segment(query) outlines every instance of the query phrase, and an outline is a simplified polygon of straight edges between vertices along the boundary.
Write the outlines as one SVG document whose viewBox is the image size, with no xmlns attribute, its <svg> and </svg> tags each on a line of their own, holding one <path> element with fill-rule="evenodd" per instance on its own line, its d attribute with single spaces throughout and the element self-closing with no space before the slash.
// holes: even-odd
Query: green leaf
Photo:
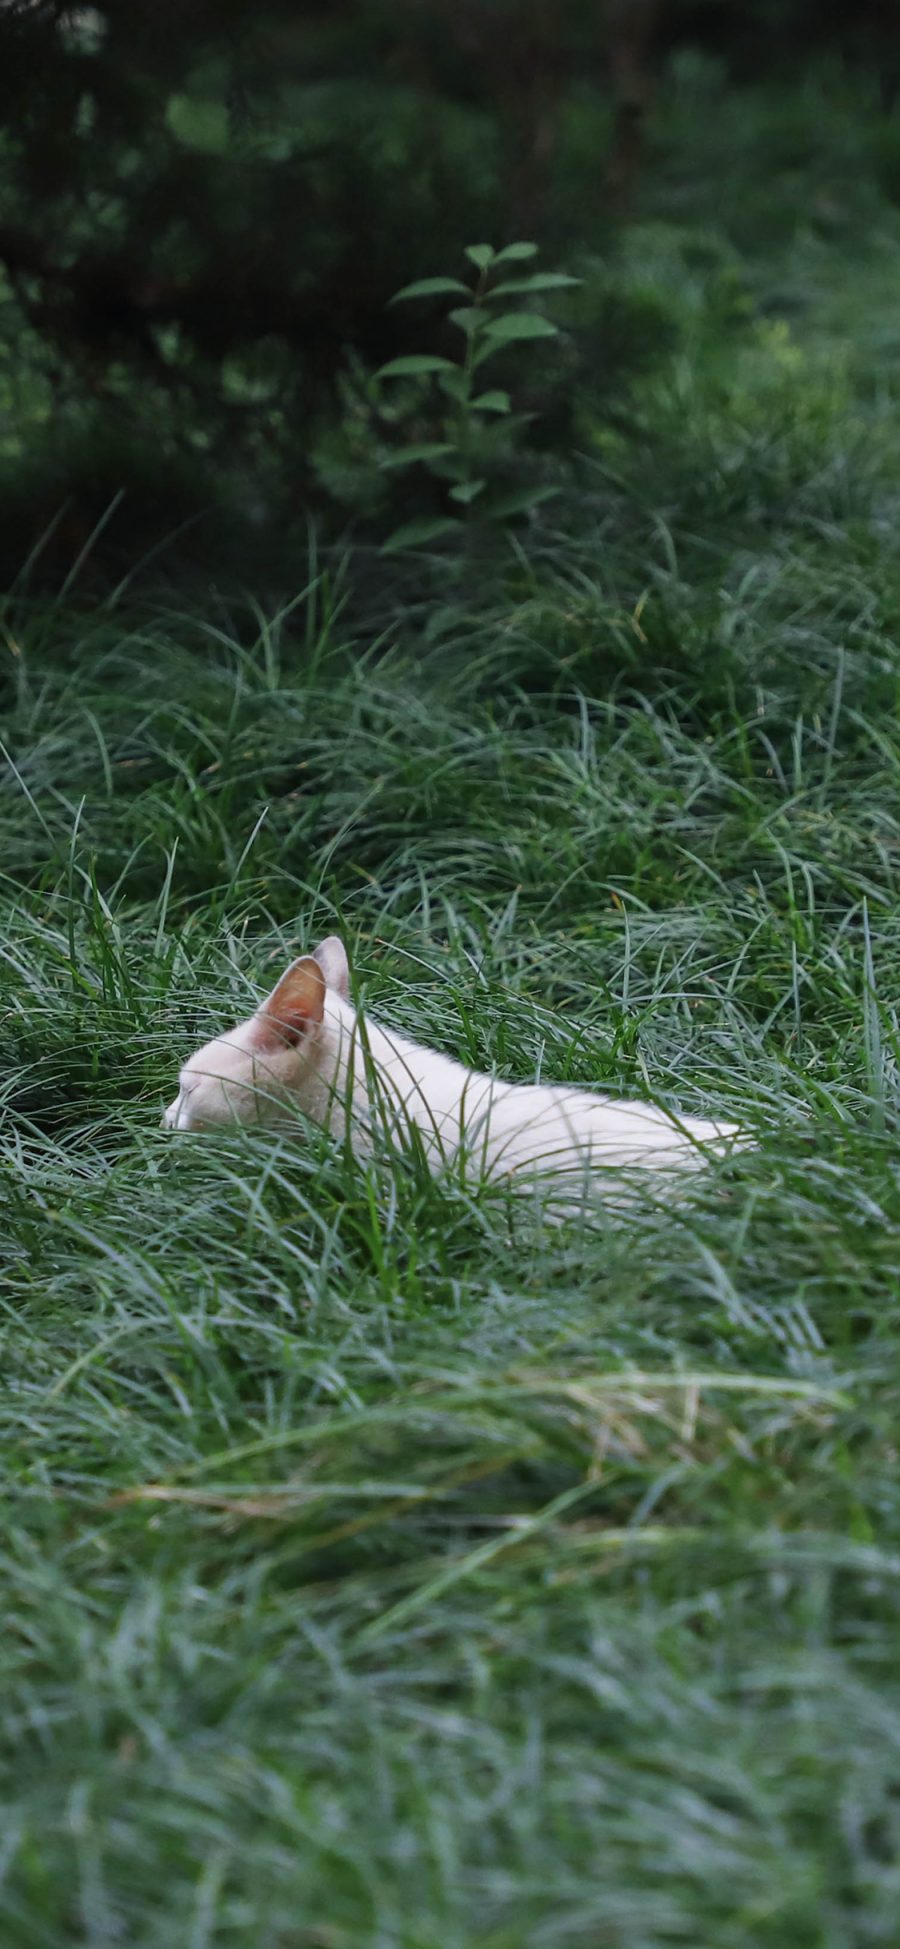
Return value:
<svg viewBox="0 0 900 1949">
<path fill-rule="evenodd" d="M 505 313 L 498 318 L 490 320 L 485 329 L 485 336 L 497 344 L 558 336 L 558 327 L 549 320 L 538 314 L 525 312 L 519 313 Z"/>
<path fill-rule="evenodd" d="M 229 138 L 229 117 L 227 104 L 211 99 L 202 99 L 181 92 L 170 97 L 166 110 L 166 120 L 177 140 L 187 147 L 209 154 L 220 154 L 226 149 Z"/>
<path fill-rule="evenodd" d="M 442 391 L 457 402 L 464 403 L 466 399 L 469 382 L 465 373 L 458 367 L 451 365 L 449 370 L 440 373 L 438 377 L 438 384 Z"/>
<path fill-rule="evenodd" d="M 493 248 L 487 244 L 477 244 L 466 247 L 465 254 L 470 261 L 480 270 L 486 270 L 494 260 L 495 256 Z"/>
<path fill-rule="evenodd" d="M 558 494 L 561 490 L 553 485 L 515 491 L 501 497 L 484 510 L 485 514 L 494 519 L 505 519 L 521 513 L 529 512 L 541 503 Z"/>
<path fill-rule="evenodd" d="M 471 335 L 484 327 L 486 321 L 484 312 L 481 308 L 473 306 L 456 308 L 448 314 L 450 321 L 458 325 L 467 335 Z"/>
<path fill-rule="evenodd" d="M 456 519 L 450 517 L 419 518 L 403 525 L 392 533 L 382 545 L 381 553 L 387 553 L 423 545 L 450 533 L 458 533 L 460 524 Z"/>
<path fill-rule="evenodd" d="M 485 479 L 481 478 L 460 483 L 449 490 L 449 498 L 466 506 L 476 499 L 483 491 L 486 485 Z"/>
<path fill-rule="evenodd" d="M 417 354 L 399 356 L 378 369 L 374 376 L 377 380 L 393 377 L 416 376 L 455 369 L 452 362 L 436 355 Z"/>
<path fill-rule="evenodd" d="M 397 448 L 381 460 L 380 465 L 383 469 L 395 468 L 435 459 L 453 451 L 452 445 L 447 442 L 425 442 Z"/>
<path fill-rule="evenodd" d="M 495 255 L 494 261 L 498 264 L 507 261 L 524 261 L 532 258 L 538 254 L 538 245 L 532 242 L 512 242 Z"/>
<path fill-rule="evenodd" d="M 462 281 L 447 277 L 436 276 L 415 281 L 396 292 L 389 302 L 394 303 L 411 299 L 441 294 L 459 294 L 471 296 L 469 287 Z"/>
<path fill-rule="evenodd" d="M 488 295 L 489 301 L 503 295 L 530 293 L 558 290 L 580 286 L 583 281 L 576 277 L 561 273 L 535 273 L 521 277 L 508 279 L 492 287 Z"/>
<path fill-rule="evenodd" d="M 510 395 L 506 391 L 499 389 L 484 392 L 471 401 L 471 407 L 473 411 L 493 412 L 501 414 L 508 414 L 511 409 Z"/>
</svg>

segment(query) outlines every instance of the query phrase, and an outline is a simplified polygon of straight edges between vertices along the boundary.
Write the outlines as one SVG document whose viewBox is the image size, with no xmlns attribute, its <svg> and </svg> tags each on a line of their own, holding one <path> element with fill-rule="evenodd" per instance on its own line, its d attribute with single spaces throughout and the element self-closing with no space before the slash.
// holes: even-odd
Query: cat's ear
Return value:
<svg viewBox="0 0 900 1949">
<path fill-rule="evenodd" d="M 317 959 L 309 955 L 296 959 L 288 968 L 256 1014 L 255 1021 L 258 1027 L 258 1046 L 273 1047 L 296 1044 L 309 1028 L 321 1022 L 323 1017 L 326 988 L 325 974 Z"/>
<path fill-rule="evenodd" d="M 323 972 L 328 988 L 332 989 L 345 1000 L 349 1000 L 350 992 L 350 973 L 347 955 L 343 943 L 337 935 L 329 935 L 313 950 L 313 957 Z"/>
</svg>

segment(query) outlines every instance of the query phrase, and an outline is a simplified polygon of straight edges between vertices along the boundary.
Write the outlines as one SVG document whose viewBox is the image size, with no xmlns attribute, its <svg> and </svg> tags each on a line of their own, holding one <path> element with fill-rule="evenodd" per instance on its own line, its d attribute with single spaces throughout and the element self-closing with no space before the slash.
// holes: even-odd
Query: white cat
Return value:
<svg viewBox="0 0 900 1949">
<path fill-rule="evenodd" d="M 433 1173 L 452 1161 L 470 1163 L 477 1174 L 497 1179 L 563 1177 L 568 1187 L 642 1166 L 661 1172 L 700 1164 L 740 1143 L 737 1126 L 677 1116 L 651 1105 L 620 1101 L 564 1085 L 515 1085 L 469 1068 L 358 1015 L 350 999 L 348 962 L 342 941 L 331 935 L 310 954 L 293 961 L 255 1015 L 194 1053 L 180 1073 L 178 1094 L 162 1119 L 169 1129 L 197 1132 L 240 1123 L 295 1128 L 297 1108 L 339 1138 L 348 1134 L 356 1154 L 369 1155 L 379 1132 L 399 1147 L 420 1146 Z"/>
</svg>

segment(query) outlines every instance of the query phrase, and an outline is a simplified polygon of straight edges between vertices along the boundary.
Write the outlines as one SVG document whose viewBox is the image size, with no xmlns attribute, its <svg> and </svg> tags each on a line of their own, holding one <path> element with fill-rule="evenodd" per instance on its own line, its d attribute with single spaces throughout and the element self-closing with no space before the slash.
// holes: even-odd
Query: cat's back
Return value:
<svg viewBox="0 0 900 1949">
<path fill-rule="evenodd" d="M 591 1091 L 560 1085 L 507 1085 L 493 1094 L 485 1162 L 498 1177 L 530 1167 L 544 1172 L 642 1167 L 660 1168 L 689 1166 L 704 1162 L 703 1146 L 720 1147 L 737 1134 L 734 1126 L 670 1114 L 654 1105 L 611 1098 Z"/>
</svg>

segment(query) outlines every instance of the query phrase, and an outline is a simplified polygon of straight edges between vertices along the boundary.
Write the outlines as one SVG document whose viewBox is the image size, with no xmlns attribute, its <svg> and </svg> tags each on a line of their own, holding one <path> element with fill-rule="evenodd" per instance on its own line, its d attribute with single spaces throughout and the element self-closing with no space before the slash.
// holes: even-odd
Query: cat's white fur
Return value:
<svg viewBox="0 0 900 1949">
<path fill-rule="evenodd" d="M 350 998 L 348 961 L 342 943 L 333 935 L 291 965 L 256 1014 L 193 1054 L 180 1073 L 178 1095 L 163 1115 L 169 1129 L 193 1131 L 243 1124 L 297 1127 L 297 1108 L 338 1137 L 349 1136 L 356 1154 L 369 1155 L 379 1132 L 398 1145 L 420 1143 L 430 1168 L 436 1172 L 464 1156 L 477 1174 L 500 1179 L 547 1176 L 586 1180 L 643 1167 L 659 1171 L 695 1166 L 741 1142 L 735 1125 L 676 1116 L 652 1105 L 620 1101 L 564 1085 L 516 1085 L 476 1071 L 357 1014 Z"/>
</svg>

